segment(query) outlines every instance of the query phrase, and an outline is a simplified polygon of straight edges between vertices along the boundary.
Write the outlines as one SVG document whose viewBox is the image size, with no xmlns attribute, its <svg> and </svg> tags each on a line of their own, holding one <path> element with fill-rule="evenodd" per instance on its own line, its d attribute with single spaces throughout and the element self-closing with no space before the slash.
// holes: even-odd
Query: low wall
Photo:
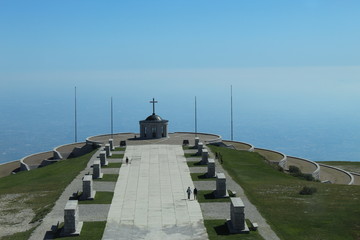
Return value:
<svg viewBox="0 0 360 240">
<path fill-rule="evenodd" d="M 18 160 L 14 161 L 1 164 L 0 165 L 0 178 L 3 177 L 11 175 L 12 172 L 20 168 L 20 161 Z"/>
<path fill-rule="evenodd" d="M 272 163 L 276 163 L 285 170 L 287 162 L 287 157 L 285 154 L 275 151 L 266 149 L 258 148 L 254 148 L 254 152 L 256 152 L 263 156 L 264 157 L 269 161 Z"/>
<path fill-rule="evenodd" d="M 315 162 L 305 159 L 289 156 L 287 156 L 287 162 L 286 169 L 288 169 L 288 167 L 292 165 L 298 167 L 301 171 L 303 173 L 307 174 L 311 174 L 316 180 L 320 180 L 320 165 Z"/>
<path fill-rule="evenodd" d="M 318 164 L 321 166 L 320 171 L 320 180 L 323 181 L 330 181 L 331 183 L 342 184 L 351 185 L 354 183 L 354 179 L 353 175 L 346 171 L 342 169 L 335 167 L 323 164 Z"/>
<path fill-rule="evenodd" d="M 196 134 L 193 132 L 174 132 L 174 134 L 187 134 L 198 135 L 202 135 L 214 137 L 213 139 L 205 140 L 204 143 L 207 144 L 212 144 L 218 142 L 222 142 L 222 137 L 220 135 L 205 133 L 196 133 Z"/>
<path fill-rule="evenodd" d="M 47 152 L 45 152 L 33 154 L 25 157 L 20 160 L 20 170 L 23 171 L 28 171 L 32 169 L 34 169 L 40 166 L 43 161 L 48 159 L 52 159 L 53 155 L 53 152 L 51 151 Z"/>
<path fill-rule="evenodd" d="M 83 155 L 87 153 L 91 151 L 93 149 L 92 146 L 87 145 L 87 143 L 85 142 L 82 142 L 78 143 L 74 143 L 62 145 L 55 148 L 54 147 L 53 154 L 53 159 L 66 159 L 70 157 L 78 156 Z M 88 150 L 90 148 L 92 149 L 89 151 Z"/>
<path fill-rule="evenodd" d="M 353 175 L 354 179 L 353 185 L 360 185 L 360 174 L 359 173 L 351 172 L 349 172 Z"/>
<path fill-rule="evenodd" d="M 231 141 L 225 140 L 226 141 L 222 141 L 227 145 L 230 145 L 234 147 L 237 150 L 243 150 L 251 152 L 255 151 L 254 150 L 254 146 L 250 144 L 242 142 L 235 141 Z"/>
</svg>

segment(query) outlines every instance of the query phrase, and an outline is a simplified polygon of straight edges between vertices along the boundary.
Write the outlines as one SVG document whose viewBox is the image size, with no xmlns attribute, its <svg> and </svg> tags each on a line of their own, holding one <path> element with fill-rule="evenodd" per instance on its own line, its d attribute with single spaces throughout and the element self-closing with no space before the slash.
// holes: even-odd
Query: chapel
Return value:
<svg viewBox="0 0 360 240">
<path fill-rule="evenodd" d="M 153 99 L 153 100 L 149 102 L 153 104 L 153 113 L 144 120 L 139 121 L 140 127 L 140 138 L 148 139 L 152 139 L 168 137 L 168 120 L 163 120 L 160 116 L 155 114 L 155 103 L 157 103 L 154 98 Z"/>
</svg>

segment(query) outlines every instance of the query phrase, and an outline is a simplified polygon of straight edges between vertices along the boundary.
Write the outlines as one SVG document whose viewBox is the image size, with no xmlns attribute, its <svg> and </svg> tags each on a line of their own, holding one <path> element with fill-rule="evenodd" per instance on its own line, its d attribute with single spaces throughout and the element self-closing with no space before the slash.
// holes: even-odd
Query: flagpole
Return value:
<svg viewBox="0 0 360 240">
<path fill-rule="evenodd" d="M 113 140 L 113 99 L 111 96 L 111 137 Z"/>
<path fill-rule="evenodd" d="M 75 85 L 75 100 L 74 98 L 75 102 L 75 142 L 77 142 L 77 89 Z"/>
<path fill-rule="evenodd" d="M 231 86 L 231 141 L 233 141 L 233 103 L 232 88 L 232 84 Z"/>
<path fill-rule="evenodd" d="M 197 100 L 195 95 L 195 137 L 197 137 Z"/>
</svg>

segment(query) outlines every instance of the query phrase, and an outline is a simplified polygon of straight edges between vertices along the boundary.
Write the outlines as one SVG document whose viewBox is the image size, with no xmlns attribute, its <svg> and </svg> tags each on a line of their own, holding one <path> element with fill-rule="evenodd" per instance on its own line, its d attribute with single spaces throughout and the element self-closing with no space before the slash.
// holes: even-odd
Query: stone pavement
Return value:
<svg viewBox="0 0 360 240">
<path fill-rule="evenodd" d="M 187 187 L 194 188 L 189 172 L 181 145 L 138 145 L 126 147 L 125 157 L 129 157 L 131 164 L 123 164 L 120 170 L 120 174 L 115 187 L 114 197 L 111 205 L 103 238 L 104 240 L 115 239 L 177 239 L 181 240 L 190 239 L 208 239 L 207 233 L 203 223 L 203 218 L 199 203 L 197 201 L 187 200 L 186 191 Z"/>
</svg>

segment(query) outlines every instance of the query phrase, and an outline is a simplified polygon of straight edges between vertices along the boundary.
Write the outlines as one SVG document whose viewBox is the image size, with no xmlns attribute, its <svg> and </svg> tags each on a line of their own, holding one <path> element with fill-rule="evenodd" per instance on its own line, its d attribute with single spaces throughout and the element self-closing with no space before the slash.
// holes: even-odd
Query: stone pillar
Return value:
<svg viewBox="0 0 360 240">
<path fill-rule="evenodd" d="M 201 142 L 199 142 L 198 145 L 198 150 L 197 155 L 202 156 L 203 147 L 203 143 Z"/>
<path fill-rule="evenodd" d="M 231 218 L 228 222 L 228 226 L 230 231 L 230 233 L 234 233 L 249 232 L 249 230 L 246 224 L 245 220 L 244 205 L 242 201 L 239 197 L 234 197 L 236 198 L 230 198 L 231 202 L 230 209 L 230 214 Z"/>
<path fill-rule="evenodd" d="M 202 152 L 202 158 L 201 163 L 203 164 L 207 164 L 208 162 L 208 158 L 209 154 L 208 156 L 208 150 L 207 149 L 203 149 Z"/>
<path fill-rule="evenodd" d="M 215 177 L 215 160 L 213 159 L 208 159 L 207 172 L 207 177 L 211 178 L 214 177 Z"/>
<path fill-rule="evenodd" d="M 195 137 L 195 146 L 194 144 L 195 148 L 198 148 L 199 140 L 200 142 L 199 137 Z"/>
<path fill-rule="evenodd" d="M 76 200 L 68 200 L 65 207 L 64 212 L 64 222 L 63 235 L 78 235 L 80 234 L 83 223 L 79 222 L 78 209 L 78 201 Z"/>
<path fill-rule="evenodd" d="M 103 173 L 101 173 L 101 167 L 100 160 L 94 160 L 93 167 L 93 179 L 97 179 L 99 178 L 101 179 L 103 177 Z"/>
<path fill-rule="evenodd" d="M 93 190 L 93 184 L 92 175 L 85 175 L 83 178 L 83 190 L 81 198 L 84 200 L 90 200 L 94 199 L 96 193 L 97 192 Z"/>
<path fill-rule="evenodd" d="M 104 150 L 106 151 L 106 156 L 108 157 L 112 156 L 112 154 L 110 148 L 110 144 L 105 144 Z"/>
<path fill-rule="evenodd" d="M 99 158 L 100 158 L 101 166 L 107 166 L 108 164 L 108 162 L 106 156 L 106 151 L 100 151 Z"/>
<path fill-rule="evenodd" d="M 217 174 L 216 185 L 216 197 L 227 197 L 228 195 L 226 187 L 226 178 L 224 173 L 219 173 Z"/>
<path fill-rule="evenodd" d="M 114 147 L 113 140 L 114 139 L 109 139 L 110 149 L 112 152 L 115 148 Z"/>
</svg>

